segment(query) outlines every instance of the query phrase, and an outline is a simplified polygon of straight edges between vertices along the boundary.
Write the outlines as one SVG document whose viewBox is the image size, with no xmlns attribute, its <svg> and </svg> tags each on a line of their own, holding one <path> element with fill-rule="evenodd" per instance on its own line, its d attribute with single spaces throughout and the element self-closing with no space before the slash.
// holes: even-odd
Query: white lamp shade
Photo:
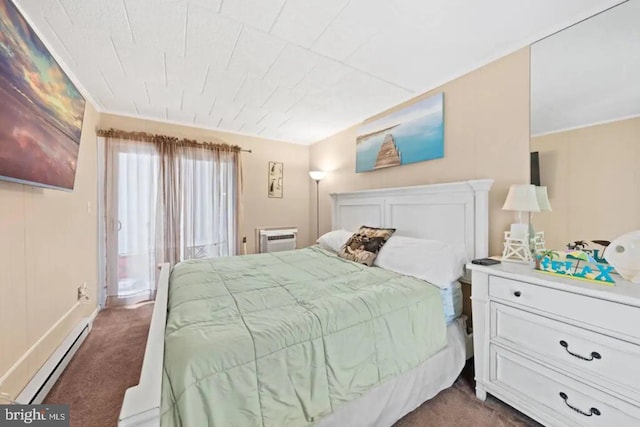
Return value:
<svg viewBox="0 0 640 427">
<path fill-rule="evenodd" d="M 536 193 L 538 204 L 541 212 L 542 211 L 552 211 L 549 200 L 546 186 L 537 186 L 536 189 Z"/>
<path fill-rule="evenodd" d="M 310 171 L 309 174 L 312 179 L 318 181 L 322 180 L 326 175 L 327 174 L 323 171 Z"/>
<path fill-rule="evenodd" d="M 540 206 L 538 203 L 536 188 L 534 185 L 512 185 L 509 190 L 508 194 L 502 209 L 507 210 L 525 212 L 540 212 Z"/>
</svg>

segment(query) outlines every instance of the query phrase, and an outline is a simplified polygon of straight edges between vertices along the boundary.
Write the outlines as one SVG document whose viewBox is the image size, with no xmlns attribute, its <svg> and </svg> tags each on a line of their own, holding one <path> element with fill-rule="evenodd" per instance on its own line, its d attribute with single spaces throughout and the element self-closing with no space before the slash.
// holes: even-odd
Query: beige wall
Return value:
<svg viewBox="0 0 640 427">
<path fill-rule="evenodd" d="M 512 214 L 500 211 L 510 184 L 527 183 L 529 179 L 529 49 L 525 48 L 420 96 L 416 100 L 422 99 L 438 92 L 444 92 L 445 115 L 445 158 L 363 173 L 355 174 L 355 144 L 358 125 L 311 146 L 310 155 L 310 168 L 329 171 L 328 175 L 320 184 L 320 232 L 325 232 L 331 229 L 331 208 L 330 193 L 366 189 L 448 182 L 471 179 L 494 178 L 495 183 L 490 194 L 490 254 L 501 253 L 503 232 L 513 220 Z M 315 232 L 315 184 L 311 184 L 311 230 Z M 401 108 L 404 104 L 387 111 Z"/>
<path fill-rule="evenodd" d="M 93 312 L 97 304 L 97 217 L 96 213 L 97 191 L 95 131 L 100 115 L 88 104 L 85 116 L 74 192 L 44 189 L 0 181 L 0 376 L 4 375 L 42 336 L 47 336 L 14 371 L 0 389 L 14 396 L 18 393 L 79 321 Z M 86 281 L 91 299 L 89 304 L 79 306 L 63 319 L 64 314 L 72 308 L 77 300 L 77 288 Z M 61 318 L 59 326 L 46 334 Z"/>
<path fill-rule="evenodd" d="M 288 143 L 106 114 L 100 115 L 88 104 L 85 117 L 74 192 L 50 190 L 0 181 L 0 302 L 0 377 L 46 333 L 46 337 L 14 371 L 0 389 L 15 397 L 77 323 L 96 309 L 98 297 L 97 232 L 97 176 L 96 129 L 112 127 L 127 130 L 154 132 L 201 140 L 216 137 L 252 150 L 253 154 L 243 153 L 244 185 L 244 230 L 248 240 L 248 252 L 255 252 L 255 228 L 259 226 L 298 226 L 301 247 L 309 242 L 309 190 L 308 186 L 309 147 Z M 280 200 L 267 198 L 267 169 L 269 160 L 284 162 L 284 197 Z M 92 300 L 63 317 L 76 302 L 77 288 L 86 281 Z M 48 330 L 59 320 L 59 324 L 53 331 Z"/>
<path fill-rule="evenodd" d="M 309 240 L 309 204 L 308 147 L 284 142 L 178 125 L 107 114 L 101 116 L 101 128 L 111 127 L 129 131 L 141 131 L 194 139 L 204 141 L 215 137 L 247 149 L 252 149 L 252 153 L 242 153 L 243 171 L 243 196 L 244 220 L 243 235 L 247 237 L 247 248 L 249 253 L 255 252 L 255 228 L 261 227 L 297 226 L 299 231 L 299 247 L 306 246 Z M 283 198 L 267 198 L 267 173 L 269 161 L 284 162 L 284 181 Z"/>
<path fill-rule="evenodd" d="M 563 249 L 569 241 L 598 239 L 612 240 L 625 232 L 640 229 L 640 122 L 640 118 L 630 119 L 532 138 L 531 151 L 540 151 L 540 164 L 541 184 L 547 186 L 552 211 L 534 215 L 533 221 L 537 230 L 544 231 L 548 248 Z"/>
<path fill-rule="evenodd" d="M 90 304 L 80 306 L 61 322 L 16 370 L 1 390 L 16 395 L 72 328 L 95 309 L 97 297 L 97 187 L 95 127 L 159 133 L 202 140 L 215 137 L 254 151 L 243 155 L 244 183 L 244 234 L 248 239 L 248 251 L 254 252 L 255 228 L 261 226 L 298 226 L 301 247 L 315 239 L 315 222 L 315 185 L 308 177 L 309 168 L 331 171 L 321 183 L 321 231 L 330 230 L 330 192 L 445 182 L 488 177 L 496 180 L 491 196 L 490 246 L 492 254 L 501 251 L 501 235 L 511 221 L 511 216 L 499 210 L 510 184 L 528 182 L 529 124 L 529 49 L 523 49 L 434 90 L 423 96 L 441 91 L 445 92 L 445 158 L 432 161 L 355 175 L 355 126 L 310 147 L 282 142 L 107 114 L 99 115 L 88 105 L 85 117 L 75 191 L 64 192 L 0 182 L 0 376 L 5 372 L 76 303 L 76 289 L 83 282 L 87 282 L 92 299 Z M 284 199 L 267 198 L 267 164 L 271 160 L 284 162 Z"/>
</svg>

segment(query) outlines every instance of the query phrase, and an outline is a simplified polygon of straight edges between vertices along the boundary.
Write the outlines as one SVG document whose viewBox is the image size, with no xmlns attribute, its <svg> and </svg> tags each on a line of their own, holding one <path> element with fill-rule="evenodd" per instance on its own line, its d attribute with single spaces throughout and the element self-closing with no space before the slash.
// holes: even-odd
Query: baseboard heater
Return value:
<svg viewBox="0 0 640 427">
<path fill-rule="evenodd" d="M 92 318 L 88 317 L 81 320 L 81 322 L 71 331 L 60 345 L 48 359 L 18 396 L 15 400 L 19 403 L 24 404 L 39 404 L 42 402 L 56 382 L 89 333 L 92 325 Z"/>
</svg>

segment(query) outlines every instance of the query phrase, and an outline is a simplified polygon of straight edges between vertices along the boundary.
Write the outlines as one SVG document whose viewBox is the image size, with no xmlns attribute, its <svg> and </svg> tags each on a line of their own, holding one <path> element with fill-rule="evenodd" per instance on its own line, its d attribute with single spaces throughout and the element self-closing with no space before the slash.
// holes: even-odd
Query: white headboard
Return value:
<svg viewBox="0 0 640 427">
<path fill-rule="evenodd" d="M 333 201 L 332 230 L 343 229 L 355 232 L 361 225 L 396 228 L 396 235 L 439 240 L 455 244 L 463 244 L 470 259 L 488 257 L 488 193 L 493 183 L 492 179 L 484 179 L 442 184 L 426 185 L 331 194 Z"/>
</svg>

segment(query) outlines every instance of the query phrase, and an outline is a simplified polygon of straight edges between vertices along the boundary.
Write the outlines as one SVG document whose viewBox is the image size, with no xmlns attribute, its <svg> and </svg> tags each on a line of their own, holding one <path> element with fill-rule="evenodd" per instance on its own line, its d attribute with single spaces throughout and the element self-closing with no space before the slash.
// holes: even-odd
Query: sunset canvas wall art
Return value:
<svg viewBox="0 0 640 427">
<path fill-rule="evenodd" d="M 356 141 L 356 172 L 361 172 L 425 161 L 444 157 L 444 93 L 439 93 L 362 125 L 359 129 Z"/>
<path fill-rule="evenodd" d="M 10 0 L 0 0 L 0 178 L 18 182 L 65 189 L 73 189 L 85 106 L 85 100 L 14 5 Z"/>
</svg>

